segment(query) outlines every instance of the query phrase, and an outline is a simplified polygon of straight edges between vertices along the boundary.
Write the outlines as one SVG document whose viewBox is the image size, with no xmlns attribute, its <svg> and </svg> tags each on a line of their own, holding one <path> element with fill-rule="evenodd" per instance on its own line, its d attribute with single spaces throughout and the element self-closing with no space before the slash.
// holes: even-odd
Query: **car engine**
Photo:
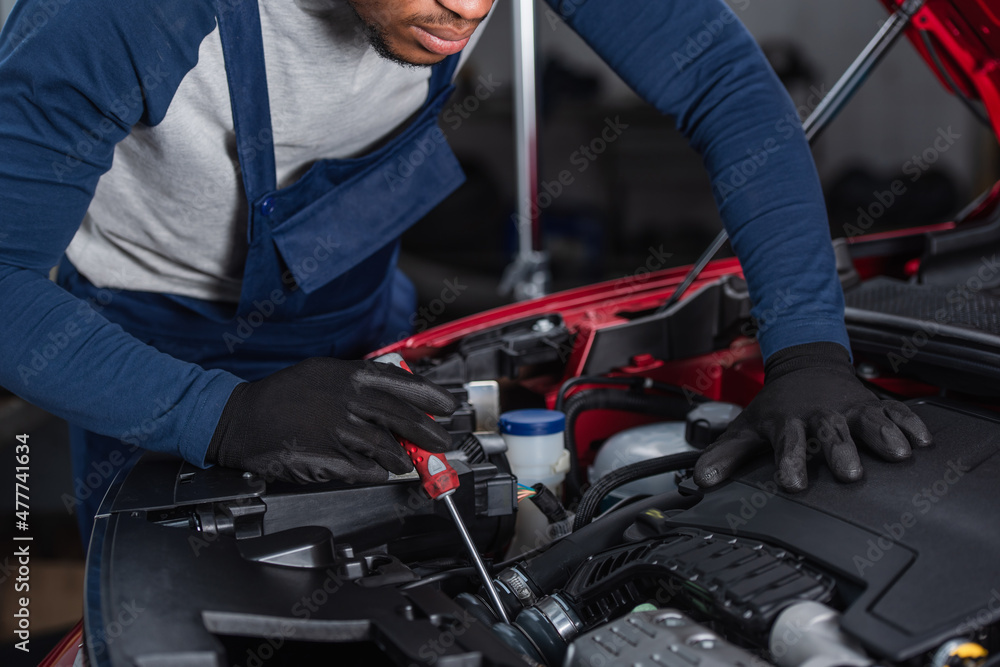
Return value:
<svg viewBox="0 0 1000 667">
<path fill-rule="evenodd" d="M 464 405 L 446 422 L 456 448 L 448 457 L 461 479 L 454 499 L 481 553 L 492 559 L 493 577 L 511 624 L 501 623 L 464 553 L 447 511 L 424 495 L 413 475 L 362 488 L 333 483 L 296 487 L 225 469 L 198 470 L 169 457 L 146 453 L 115 486 L 100 513 L 88 565 L 86 624 L 91 664 L 144 666 L 356 664 L 435 665 L 813 665 L 972 665 L 997 648 L 1000 607 L 1000 533 L 991 529 L 1000 499 L 1000 417 L 968 403 L 930 398 L 908 402 L 932 431 L 936 444 L 900 464 L 864 457 L 865 480 L 845 487 L 815 460 L 808 490 L 794 495 L 779 490 L 769 461 L 761 461 L 718 489 L 703 493 L 688 478 L 701 441 L 710 440 L 726 422 L 714 423 L 703 415 L 735 415 L 720 403 L 655 392 L 653 381 L 625 392 L 593 387 L 595 397 L 612 390 L 632 403 L 611 409 L 675 414 L 688 442 L 650 467 L 627 462 L 591 485 L 578 504 L 566 507 L 545 491 L 523 498 L 496 424 L 500 399 L 515 404 L 525 398 L 493 381 L 449 385 Z M 489 334 L 490 344 L 469 340 L 459 356 L 465 369 L 528 360 L 537 365 L 561 334 L 556 320 L 543 336 L 518 326 Z M 551 524 L 534 543 L 511 549 L 519 504 L 533 503 Z M 626 491 L 651 473 L 659 475 L 655 493 Z M 425 373 L 454 373 L 454 359 L 422 368 Z M 590 405 L 595 412 L 609 408 L 606 396 Z"/>
</svg>

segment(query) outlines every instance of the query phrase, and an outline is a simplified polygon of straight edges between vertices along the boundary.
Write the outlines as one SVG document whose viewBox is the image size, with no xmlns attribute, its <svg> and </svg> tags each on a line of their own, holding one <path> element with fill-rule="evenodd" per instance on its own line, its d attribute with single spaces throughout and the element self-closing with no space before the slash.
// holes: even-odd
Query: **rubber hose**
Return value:
<svg viewBox="0 0 1000 667">
<path fill-rule="evenodd" d="M 609 376 L 578 376 L 566 380 L 561 386 L 557 394 L 554 410 L 562 411 L 566 398 L 566 394 L 575 387 L 581 385 L 596 385 L 600 387 L 626 387 L 638 390 L 648 391 L 652 389 L 665 394 L 671 393 L 686 396 L 692 395 L 691 391 L 680 386 L 653 380 L 644 376 L 629 376 L 625 377 Z M 708 399 L 696 394 L 694 399 L 699 401 Z"/>
<path fill-rule="evenodd" d="M 566 395 L 572 388 L 582 384 L 588 384 L 599 385 L 594 388 L 613 387 L 641 388 L 642 384 L 639 378 L 620 378 L 597 376 L 578 376 L 569 379 L 562 384 L 557 394 L 554 410 L 563 411 L 566 399 Z"/>
<path fill-rule="evenodd" d="M 574 523 L 574 533 L 591 523 L 603 498 L 614 489 L 636 480 L 664 473 L 693 467 L 702 453 L 701 450 L 674 454 L 635 463 L 615 470 L 596 482 L 586 493 L 578 506 Z"/>
<path fill-rule="evenodd" d="M 696 496 L 683 496 L 675 490 L 645 499 L 610 513 L 557 541 L 540 553 L 523 562 L 519 567 L 538 591 L 544 595 L 562 586 L 587 558 L 606 549 L 621 545 L 623 534 L 635 521 L 637 516 L 648 509 L 672 510 L 690 508 L 700 499 Z"/>
<path fill-rule="evenodd" d="M 566 502 L 571 505 L 580 495 L 581 483 L 579 457 L 575 439 L 575 422 L 583 412 L 599 409 L 618 410 L 642 414 L 661 416 L 667 419 L 684 419 L 692 407 L 691 403 L 682 396 L 637 394 L 633 392 L 613 389 L 595 389 L 575 394 L 566 401 L 565 410 L 566 425 L 564 435 L 565 448 L 570 452 L 570 470 L 566 482 Z"/>
</svg>

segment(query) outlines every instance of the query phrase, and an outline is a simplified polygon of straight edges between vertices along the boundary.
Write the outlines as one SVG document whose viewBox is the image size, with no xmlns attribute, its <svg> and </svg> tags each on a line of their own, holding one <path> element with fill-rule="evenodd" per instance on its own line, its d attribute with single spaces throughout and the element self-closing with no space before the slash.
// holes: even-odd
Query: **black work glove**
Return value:
<svg viewBox="0 0 1000 667">
<path fill-rule="evenodd" d="M 402 475 L 414 469 L 409 458 L 394 433 L 427 450 L 440 453 L 451 448 L 451 436 L 425 413 L 448 416 L 458 407 L 450 392 L 423 378 L 390 364 L 368 361 L 346 361 L 327 358 L 310 358 L 261 380 L 237 385 L 227 402 L 208 449 L 206 461 L 274 478 L 301 483 L 341 480 L 351 483 L 384 483 L 389 471 Z"/>
<path fill-rule="evenodd" d="M 908 407 L 897 401 L 879 399 L 857 379 L 847 351 L 840 344 L 821 342 L 794 346 L 772 354 L 765 366 L 765 382 L 761 391 L 715 443 L 708 448 L 696 464 L 694 479 L 701 487 L 710 487 L 726 479 L 752 456 L 767 450 L 769 443 L 774 449 L 778 484 L 788 491 L 801 491 L 807 487 L 806 460 L 820 450 L 837 480 L 844 482 L 860 480 L 863 471 L 856 445 L 864 445 L 887 461 L 901 461 L 911 456 L 911 446 L 923 447 L 931 444 L 931 434 L 923 423 Z"/>
</svg>

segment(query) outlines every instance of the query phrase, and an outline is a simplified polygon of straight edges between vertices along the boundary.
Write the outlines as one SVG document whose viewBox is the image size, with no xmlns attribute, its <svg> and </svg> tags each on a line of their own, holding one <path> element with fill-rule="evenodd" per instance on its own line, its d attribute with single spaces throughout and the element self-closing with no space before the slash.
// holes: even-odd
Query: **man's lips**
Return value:
<svg viewBox="0 0 1000 667">
<path fill-rule="evenodd" d="M 417 26 L 410 26 L 417 39 L 424 48 L 433 53 L 446 56 L 456 54 L 465 47 L 471 37 L 471 32 L 464 34 L 444 28 L 436 27 L 428 29 Z"/>
</svg>

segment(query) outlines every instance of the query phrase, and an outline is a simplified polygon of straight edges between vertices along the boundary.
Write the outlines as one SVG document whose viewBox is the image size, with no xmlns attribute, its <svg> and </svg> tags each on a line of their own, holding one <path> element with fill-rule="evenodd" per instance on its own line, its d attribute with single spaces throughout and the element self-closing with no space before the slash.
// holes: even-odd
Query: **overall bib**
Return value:
<svg viewBox="0 0 1000 667">
<path fill-rule="evenodd" d="M 317 161 L 296 183 L 278 191 L 258 3 L 219 1 L 216 6 L 228 82 L 241 173 L 249 210 L 247 225 L 249 248 L 244 270 L 240 303 L 236 306 L 175 295 L 130 291 L 109 292 L 90 283 L 64 258 L 59 270 L 59 284 L 75 295 L 99 306 L 101 314 L 144 342 L 175 357 L 210 369 L 221 368 L 251 382 L 314 355 L 353 359 L 409 333 L 416 304 L 415 288 L 396 267 L 400 235 L 456 189 L 465 178 L 436 121 L 453 88 L 451 81 L 458 64 L 459 53 L 432 67 L 428 98 L 405 128 L 380 148 L 361 158 Z M 108 437 L 70 426 L 78 521 L 86 544 L 95 514 L 118 468 L 143 444 L 141 428 L 127 436 Z M 336 132 L 336 118 L 327 121 Z"/>
</svg>

